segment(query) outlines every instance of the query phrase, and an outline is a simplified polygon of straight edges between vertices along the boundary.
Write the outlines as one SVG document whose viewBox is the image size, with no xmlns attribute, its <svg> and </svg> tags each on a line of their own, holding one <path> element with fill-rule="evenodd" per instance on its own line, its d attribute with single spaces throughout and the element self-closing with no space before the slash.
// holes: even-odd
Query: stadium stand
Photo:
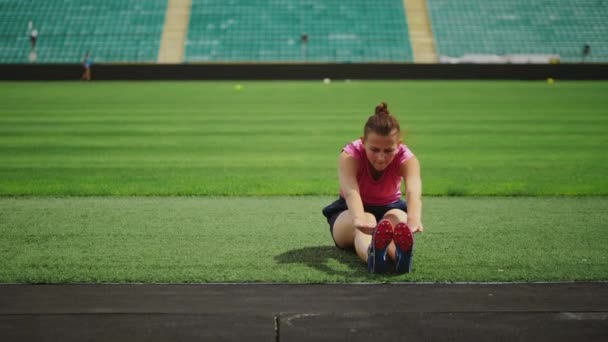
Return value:
<svg viewBox="0 0 608 342">
<path fill-rule="evenodd" d="M 608 1 L 602 0 L 486 0 L 427 0 L 438 55 L 456 57 L 472 54 L 502 55 L 525 54 L 559 55 L 561 62 L 581 62 L 583 58 L 583 48 L 587 43 L 591 49 L 585 61 L 608 61 Z"/>
<path fill-rule="evenodd" d="M 544 56 L 558 55 L 562 62 L 607 62 L 608 55 L 608 0 L 425 0 L 354 0 L 336 1 L 314 0 L 83 0 L 0 0 L 0 64 L 28 63 L 31 57 L 29 21 L 38 32 L 35 57 L 38 63 L 80 63 L 85 53 L 90 50 L 95 63 L 300 62 L 397 62 L 476 61 L 480 58 L 497 63 L 527 60 L 520 56 L 541 56 L 536 61 L 543 61 Z M 590 46 L 588 56 L 583 53 L 584 45 Z M 427 8 L 429 20 L 417 20 L 426 16 Z"/>
<path fill-rule="evenodd" d="M 408 36 L 408 32 L 402 0 L 362 0 L 340 1 L 307 0 L 193 0 L 185 56 L 185 62 L 217 61 L 312 62 L 411 62 L 413 58 Z M 302 34 L 307 34 L 307 43 L 302 42 Z"/>
<path fill-rule="evenodd" d="M 95 63 L 112 62 L 156 62 L 158 53 L 166 8 L 168 0 L 105 0 L 101 1 L 83 0 L 0 0 L 0 63 L 28 63 L 30 52 L 28 24 L 30 20 L 39 33 L 36 47 L 37 63 L 80 63 L 86 51 L 91 51 Z"/>
</svg>

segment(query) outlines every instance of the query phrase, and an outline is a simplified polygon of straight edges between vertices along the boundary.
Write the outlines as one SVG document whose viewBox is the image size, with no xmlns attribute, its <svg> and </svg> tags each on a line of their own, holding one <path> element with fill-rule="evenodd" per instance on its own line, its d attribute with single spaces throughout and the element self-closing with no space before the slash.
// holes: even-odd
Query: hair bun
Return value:
<svg viewBox="0 0 608 342">
<path fill-rule="evenodd" d="M 385 102 L 381 102 L 375 109 L 375 114 L 378 115 L 390 115 L 387 104 Z"/>
</svg>

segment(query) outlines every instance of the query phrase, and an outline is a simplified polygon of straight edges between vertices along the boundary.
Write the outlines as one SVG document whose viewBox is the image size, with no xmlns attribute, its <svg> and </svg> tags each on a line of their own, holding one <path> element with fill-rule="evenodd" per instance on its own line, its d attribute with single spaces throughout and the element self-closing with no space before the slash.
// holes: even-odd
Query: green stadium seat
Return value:
<svg viewBox="0 0 608 342">
<path fill-rule="evenodd" d="M 80 63 L 85 53 L 91 51 L 93 62 L 156 62 L 162 33 L 167 4 L 167 0 L 126 1 L 122 0 L 107 0 L 94 2 L 75 0 L 0 0 L 0 63 L 27 63 L 30 50 L 28 23 L 31 19 L 39 33 L 36 49 L 38 63 Z"/>
<path fill-rule="evenodd" d="M 521 0 L 427 0 L 428 8 L 436 44 L 438 55 L 458 57 L 468 54 L 493 54 L 498 55 L 521 54 L 559 54 L 562 62 L 580 62 L 582 58 L 582 49 L 585 44 L 590 44 L 592 51 L 586 61 L 604 62 L 608 60 L 608 2 L 591 0 L 541 0 L 537 1 Z"/>
<path fill-rule="evenodd" d="M 302 33 L 307 33 L 309 41 L 306 47 L 306 61 L 313 62 L 409 62 L 413 61 L 402 0 L 376 0 L 372 2 L 365 0 L 335 1 L 311 0 L 285 0 L 281 1 L 263 0 L 243 0 L 236 3 L 217 0 L 193 0 L 185 54 L 186 62 L 224 61 L 253 62 L 259 61 L 272 62 L 298 62 L 303 61 L 300 38 Z"/>
</svg>

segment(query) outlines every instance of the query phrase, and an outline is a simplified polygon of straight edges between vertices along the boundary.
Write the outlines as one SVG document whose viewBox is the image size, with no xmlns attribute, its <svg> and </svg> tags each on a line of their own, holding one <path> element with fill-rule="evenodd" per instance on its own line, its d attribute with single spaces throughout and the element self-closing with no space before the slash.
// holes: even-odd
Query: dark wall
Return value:
<svg viewBox="0 0 608 342">
<path fill-rule="evenodd" d="M 493 79 L 534 80 L 551 78 L 563 80 L 608 80 L 608 64 L 511 65 L 507 64 L 496 65 L 480 64 L 307 64 L 188 64 L 166 65 L 151 64 L 129 65 L 117 65 L 101 64 L 92 66 L 92 76 L 94 80 L 284 80 L 288 79 L 299 80 L 331 78 L 332 79 L 432 79 L 450 80 L 463 79 Z M 83 72 L 81 65 L 41 64 L 6 65 L 0 65 L 0 80 L 78 80 Z"/>
</svg>

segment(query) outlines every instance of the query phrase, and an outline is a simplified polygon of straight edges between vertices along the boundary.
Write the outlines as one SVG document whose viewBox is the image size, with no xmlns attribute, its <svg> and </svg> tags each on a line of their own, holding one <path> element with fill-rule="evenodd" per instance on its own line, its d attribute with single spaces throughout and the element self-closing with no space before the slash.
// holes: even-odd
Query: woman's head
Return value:
<svg viewBox="0 0 608 342">
<path fill-rule="evenodd" d="M 395 156 L 398 149 L 398 146 L 401 142 L 400 126 L 398 120 L 389 113 L 387 105 L 384 102 L 375 107 L 375 114 L 369 117 L 365 125 L 362 140 L 365 146 L 366 156 L 372 167 L 378 171 L 382 171 L 391 163 Z"/>
<path fill-rule="evenodd" d="M 367 137 L 369 133 L 374 133 L 383 136 L 395 135 L 399 136 L 400 132 L 400 126 L 398 120 L 394 116 L 390 115 L 387 104 L 383 102 L 376 106 L 375 110 L 375 114 L 369 117 L 365 125 L 364 130 L 364 137 Z"/>
</svg>

